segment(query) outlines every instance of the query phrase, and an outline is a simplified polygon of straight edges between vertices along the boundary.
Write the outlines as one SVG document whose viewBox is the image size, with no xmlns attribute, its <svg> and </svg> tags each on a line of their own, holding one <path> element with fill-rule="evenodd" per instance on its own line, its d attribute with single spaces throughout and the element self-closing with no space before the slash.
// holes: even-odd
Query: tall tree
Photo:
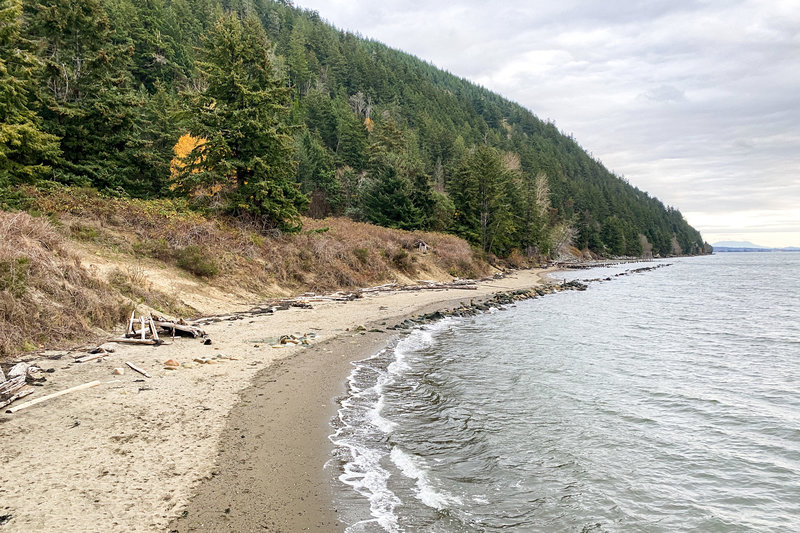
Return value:
<svg viewBox="0 0 800 533">
<path fill-rule="evenodd" d="M 451 183 L 451 193 L 456 211 L 454 224 L 457 232 L 465 236 L 485 251 L 500 254 L 508 251 L 515 228 L 512 215 L 510 199 L 513 192 L 512 183 L 508 170 L 504 167 L 501 154 L 495 149 L 486 146 L 482 146 L 465 156 Z"/>
<path fill-rule="evenodd" d="M 288 115 L 289 90 L 274 73 L 270 43 L 260 22 L 252 16 L 242 20 L 236 13 L 222 16 L 204 39 L 197 67 L 202 74 L 205 89 L 190 95 L 193 122 L 191 128 L 193 136 L 205 140 L 187 156 L 185 167 L 178 177 L 178 186 L 187 193 L 198 187 L 218 188 L 228 210 L 234 214 L 255 216 L 266 224 L 290 231 L 300 229 L 300 213 L 309 202 L 295 181 L 295 168 L 293 140 L 286 122 Z"/>
<path fill-rule="evenodd" d="M 44 75 L 40 77 L 40 93 L 43 105 L 40 109 L 47 131 L 60 137 L 63 159 L 54 169 L 57 179 L 69 182 L 91 183 L 99 188 L 110 189 L 120 185 L 116 180 L 119 155 L 123 153 L 138 119 L 139 103 L 131 86 L 129 68 L 131 50 L 113 40 L 109 22 L 100 0 L 34 0 L 26 4 L 30 34 L 39 40 L 44 67 Z"/>
<path fill-rule="evenodd" d="M 41 65 L 30 51 L 30 43 L 21 36 L 22 7 L 19 0 L 0 0 L 0 186 L 32 182 L 48 173 L 51 169 L 45 162 L 54 160 L 59 154 L 58 138 L 42 131 L 40 119 L 30 105 L 35 88 L 33 76 L 38 73 Z"/>
</svg>

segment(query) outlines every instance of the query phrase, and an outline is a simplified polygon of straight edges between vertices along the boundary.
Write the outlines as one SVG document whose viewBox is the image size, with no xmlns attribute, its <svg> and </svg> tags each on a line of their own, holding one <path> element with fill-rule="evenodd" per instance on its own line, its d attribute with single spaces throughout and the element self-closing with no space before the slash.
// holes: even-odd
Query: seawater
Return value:
<svg viewBox="0 0 800 533">
<path fill-rule="evenodd" d="M 331 439 L 336 446 L 338 495 L 336 504 L 350 532 L 491 532 L 495 531 L 574 532 L 781 532 L 800 530 L 800 253 L 733 253 L 673 260 L 669 266 L 640 274 L 615 276 L 638 265 L 554 274 L 559 279 L 611 278 L 591 284 L 586 292 L 564 292 L 466 319 L 449 319 L 415 330 L 392 347 L 355 364 Z"/>
</svg>

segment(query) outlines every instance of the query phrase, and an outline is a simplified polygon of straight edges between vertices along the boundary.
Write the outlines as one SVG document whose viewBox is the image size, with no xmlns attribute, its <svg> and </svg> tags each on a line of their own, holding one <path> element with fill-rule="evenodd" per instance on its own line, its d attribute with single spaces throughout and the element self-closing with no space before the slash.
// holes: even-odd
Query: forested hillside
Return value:
<svg viewBox="0 0 800 533">
<path fill-rule="evenodd" d="M 25 205 L 19 185 L 93 187 L 110 196 L 152 197 L 185 196 L 198 209 L 248 218 L 270 230 L 297 231 L 303 214 L 319 217 L 337 215 L 394 228 L 446 231 L 462 236 L 487 253 L 549 256 L 568 243 L 604 255 L 703 253 L 702 236 L 685 222 L 681 214 L 615 176 L 585 152 L 576 141 L 512 102 L 411 56 L 327 25 L 316 13 L 295 8 L 286 0 L 0 0 L 0 203 L 10 207 Z"/>
</svg>

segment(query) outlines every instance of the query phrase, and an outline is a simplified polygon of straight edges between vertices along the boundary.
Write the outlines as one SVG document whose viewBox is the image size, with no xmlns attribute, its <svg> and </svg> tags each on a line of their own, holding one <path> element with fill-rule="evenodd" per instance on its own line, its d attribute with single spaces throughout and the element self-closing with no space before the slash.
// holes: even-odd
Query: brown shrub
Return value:
<svg viewBox="0 0 800 533">
<path fill-rule="evenodd" d="M 190 210 L 187 203 L 181 199 L 137 200 L 104 197 L 92 189 L 58 188 L 48 191 L 30 188 L 25 190 L 30 210 L 48 215 L 58 226 L 44 223 L 43 219 L 26 219 L 53 242 L 36 248 L 41 257 L 31 261 L 31 268 L 56 260 L 55 270 L 70 261 L 65 253 L 52 254 L 53 247 L 63 250 L 62 235 L 98 246 L 110 246 L 120 254 L 129 254 L 131 263 L 142 257 L 160 260 L 191 271 L 221 289 L 242 289 L 265 296 L 272 296 L 270 287 L 279 286 L 279 293 L 347 289 L 375 285 L 395 279 L 400 274 L 413 277 L 417 272 L 438 270 L 461 278 L 478 278 L 488 274 L 491 268 L 463 239 L 442 233 L 399 231 L 352 221 L 344 218 L 304 219 L 304 231 L 294 235 L 266 232 L 253 221 L 206 215 Z M 135 301 L 166 310 L 178 305 L 148 291 L 138 292 L 125 279 L 131 275 L 123 271 L 112 277 L 115 296 L 104 300 L 118 302 L 124 300 L 118 292 Z M 106 291 L 111 290 L 104 282 L 91 281 L 84 270 L 73 265 L 65 277 L 75 278 L 73 285 L 79 287 L 100 283 Z M 89 312 L 94 324 L 107 324 L 103 312 Z M 421 240 L 430 246 L 427 254 L 419 253 L 417 243 Z M 24 267 L 14 266 L 15 277 Z M 14 277 L 14 291 L 21 282 Z M 118 316 L 119 312 L 108 312 L 109 316 Z"/>
<path fill-rule="evenodd" d="M 109 328 L 122 319 L 126 313 L 125 306 L 106 284 L 90 276 L 64 246 L 64 240 L 51 223 L 44 219 L 32 217 L 25 213 L 12 213 L 0 212 L 0 358 L 16 352 L 33 349 L 40 345 L 60 343 L 92 335 L 94 327 Z"/>
</svg>

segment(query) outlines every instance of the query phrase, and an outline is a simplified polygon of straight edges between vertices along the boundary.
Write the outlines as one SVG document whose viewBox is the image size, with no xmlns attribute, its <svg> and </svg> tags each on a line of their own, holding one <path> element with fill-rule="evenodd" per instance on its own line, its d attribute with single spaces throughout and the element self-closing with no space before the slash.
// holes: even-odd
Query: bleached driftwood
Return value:
<svg viewBox="0 0 800 533">
<path fill-rule="evenodd" d="M 205 336 L 205 332 L 198 327 L 185 324 L 181 324 L 174 322 L 159 320 L 155 320 L 155 325 L 168 331 L 187 333 L 193 337 L 200 337 Z"/>
<path fill-rule="evenodd" d="M 18 411 L 45 401 L 54 398 L 70 393 L 94 387 L 100 385 L 102 381 L 93 381 L 88 383 L 83 384 L 32 400 L 6 410 L 6 413 L 14 413 Z"/>
<path fill-rule="evenodd" d="M 113 338 L 110 342 L 124 343 L 131 344 L 156 345 L 160 343 L 153 339 L 145 339 L 143 340 L 139 338 L 129 338 L 122 337 L 118 338 Z"/>
<path fill-rule="evenodd" d="M 148 321 L 148 325 L 153 339 L 157 341 L 160 341 L 159 336 L 157 330 L 157 328 L 152 317 L 149 317 Z"/>
<path fill-rule="evenodd" d="M 126 336 L 130 336 L 134 334 L 134 330 L 135 310 L 133 310 L 129 321 L 128 323 L 128 327 L 126 332 Z"/>
<path fill-rule="evenodd" d="M 0 409 L 2 409 L 14 402 L 33 393 L 35 388 L 23 384 L 15 394 L 4 400 L 0 401 Z"/>
<path fill-rule="evenodd" d="M 26 376 L 31 369 L 31 365 L 27 363 L 18 363 L 11 367 L 8 372 L 8 379 L 10 379 L 19 376 Z"/>
<path fill-rule="evenodd" d="M 0 384 L 0 398 L 11 395 L 15 394 L 17 390 L 25 385 L 26 381 L 26 375 L 18 375 L 7 380 Z"/>
<path fill-rule="evenodd" d="M 133 370 L 143 375 L 148 378 L 151 378 L 150 374 L 148 373 L 144 370 L 138 367 L 131 362 L 126 361 L 125 364 L 131 368 Z"/>
<path fill-rule="evenodd" d="M 75 359 L 75 363 L 83 363 L 92 361 L 106 357 L 109 353 L 104 352 L 102 353 L 92 354 Z"/>
</svg>

